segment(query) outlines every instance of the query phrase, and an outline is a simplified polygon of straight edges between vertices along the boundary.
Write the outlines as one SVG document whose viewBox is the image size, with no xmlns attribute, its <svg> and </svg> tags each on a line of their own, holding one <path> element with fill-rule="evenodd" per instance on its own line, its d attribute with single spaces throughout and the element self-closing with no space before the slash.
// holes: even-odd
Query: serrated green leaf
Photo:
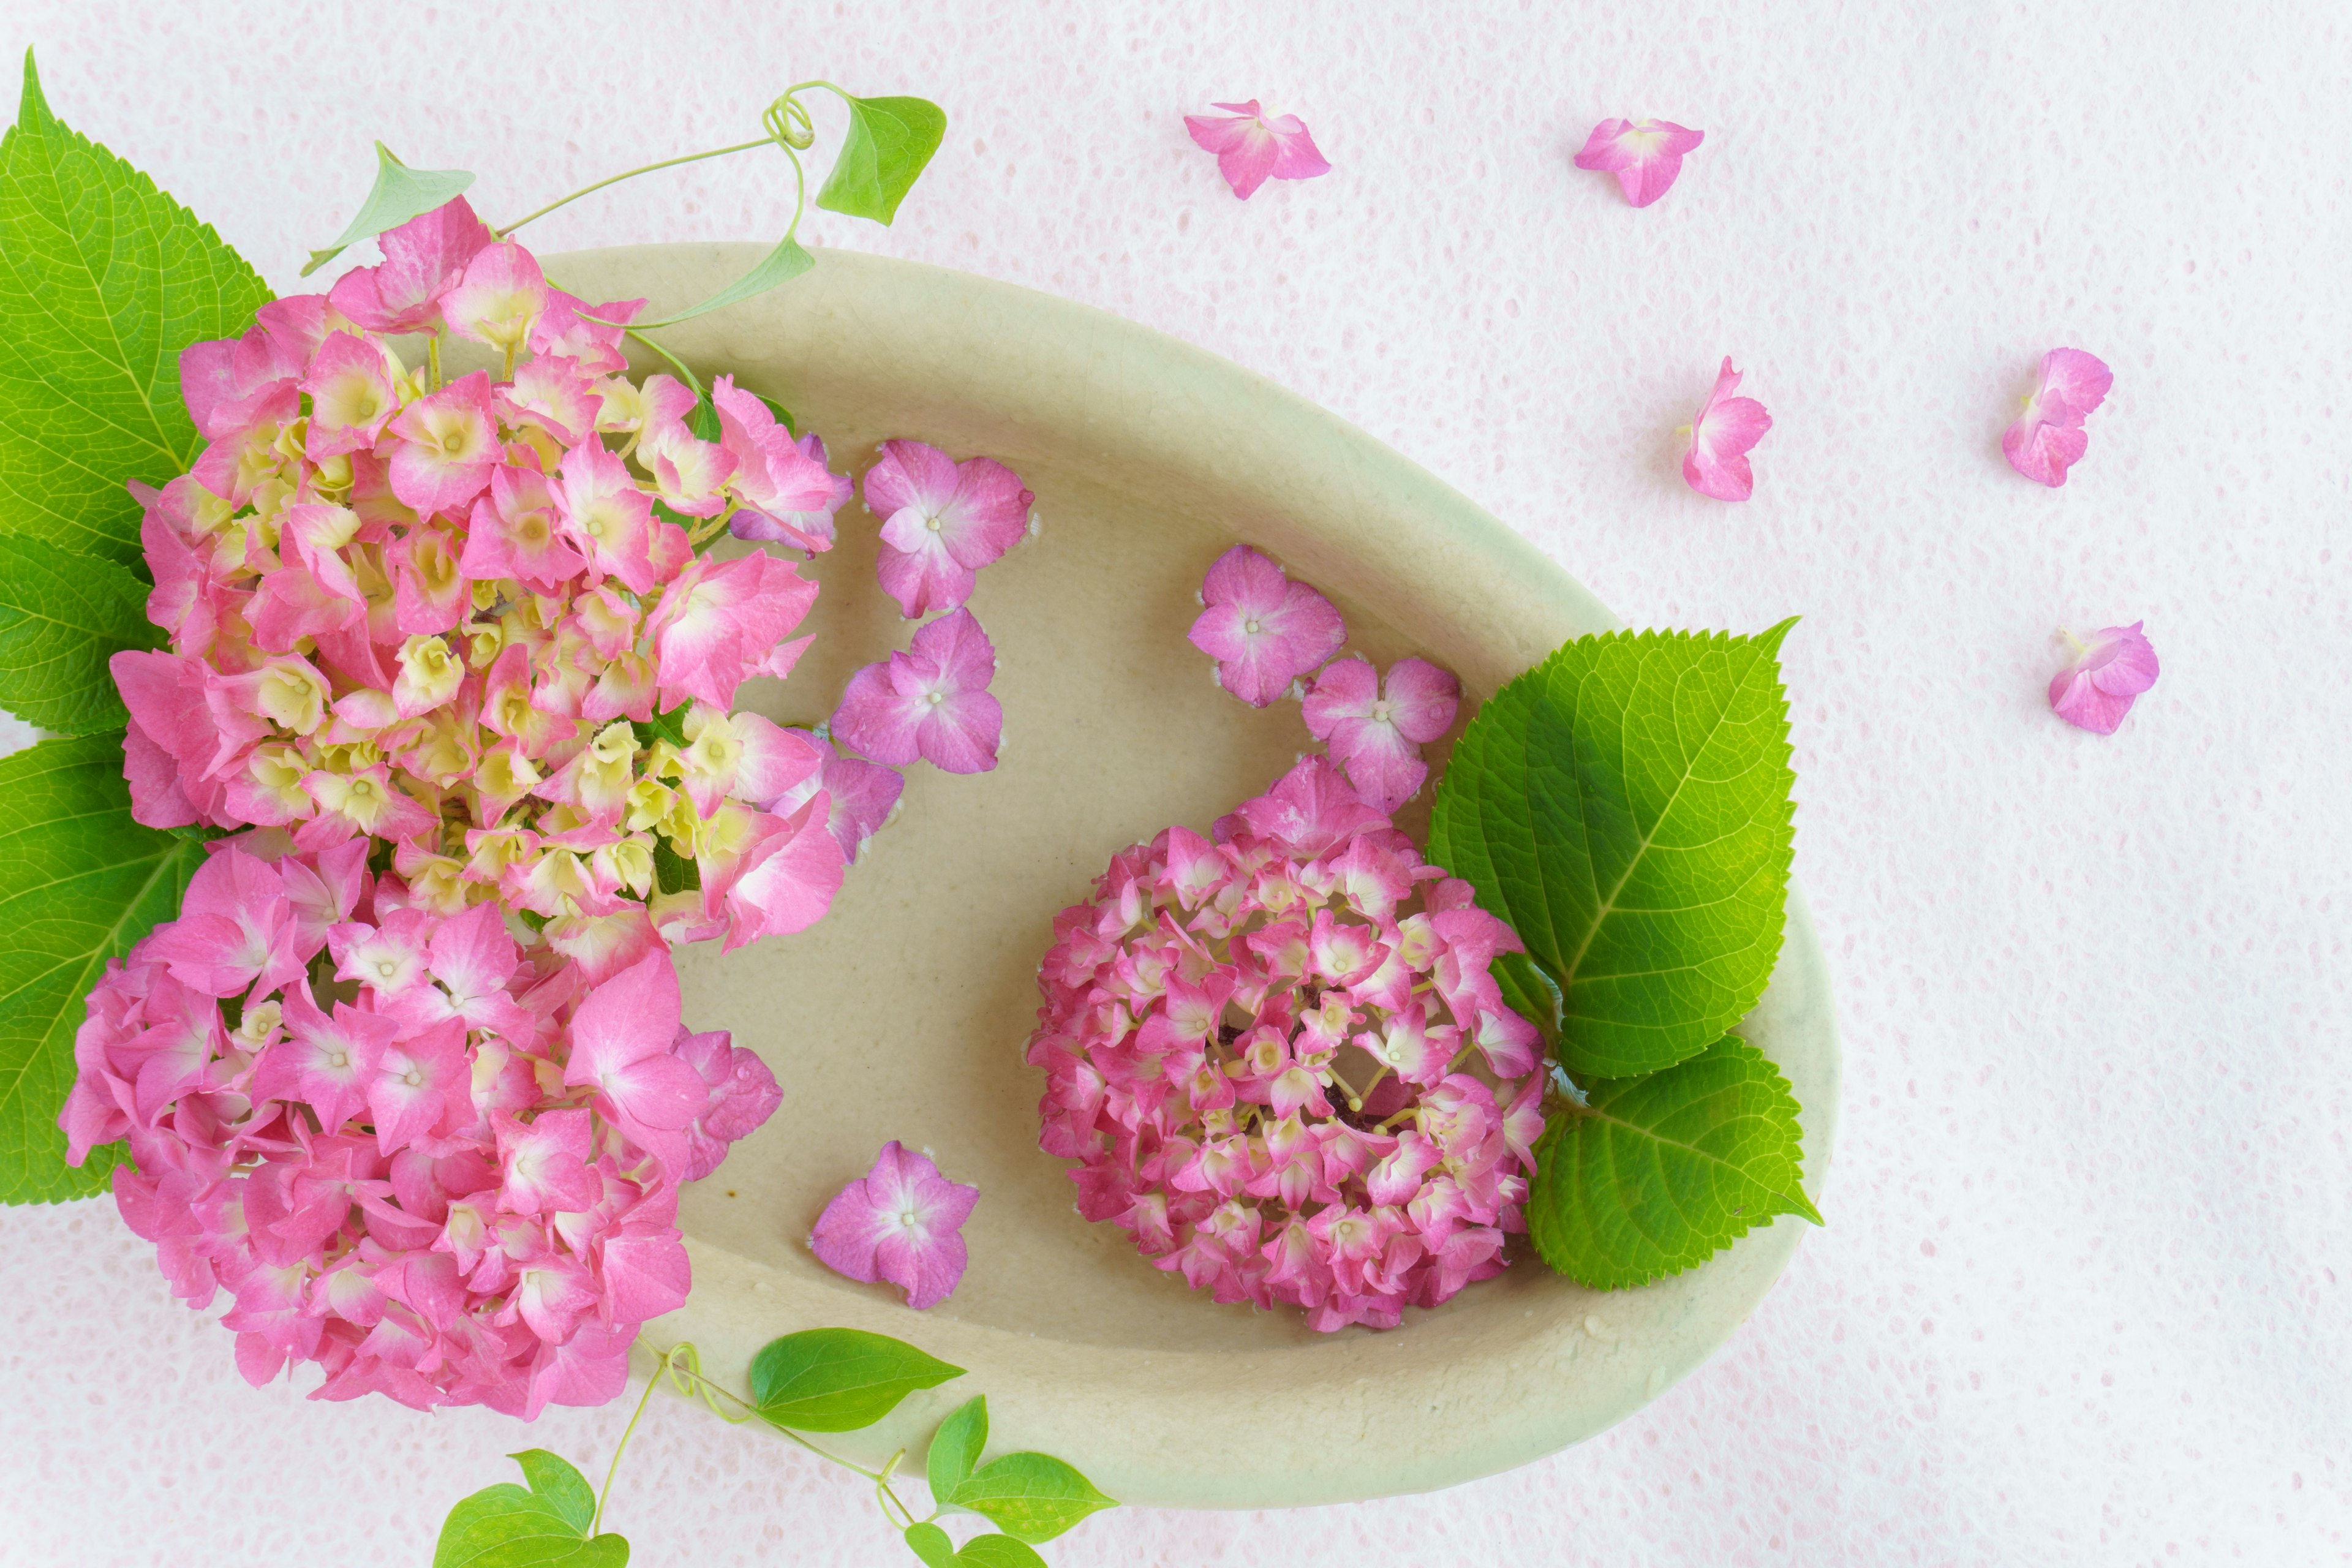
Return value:
<svg viewBox="0 0 2352 1568">
<path fill-rule="evenodd" d="M 815 202 L 819 207 L 890 225 L 901 201 L 941 143 L 947 121 L 943 110 L 927 100 L 907 97 L 860 99 L 843 94 L 850 112 L 849 128 L 841 152 Z"/>
<path fill-rule="evenodd" d="M 214 233 L 132 166 L 56 121 L 43 97 L 29 50 L 17 122 L 0 142 L 0 532 L 38 537 L 71 553 L 100 556 L 139 569 L 141 510 L 124 487 L 129 479 L 160 486 L 183 470 L 197 450 L 197 435 L 180 397 L 179 354 L 190 342 L 240 334 L 271 294 L 257 273 Z"/>
<path fill-rule="evenodd" d="M 730 285 L 688 310 L 656 321 L 641 321 L 630 324 L 634 330 L 643 331 L 677 324 L 766 291 L 799 276 L 814 266 L 814 258 L 789 233 L 758 265 Z"/>
<path fill-rule="evenodd" d="M 625 1538 L 614 1533 L 593 1534 L 595 1496 L 583 1476 L 567 1461 L 545 1450 L 532 1449 L 509 1456 L 520 1465 L 530 1487 L 500 1482 L 460 1500 L 447 1515 L 436 1543 L 431 1568 L 536 1568 L 555 1563 L 566 1568 L 626 1568 L 630 1549 Z"/>
<path fill-rule="evenodd" d="M 936 1502 L 945 1507 L 955 1489 L 971 1474 L 985 1447 L 989 1426 L 984 1395 L 975 1397 L 951 1414 L 936 1431 L 929 1447 L 926 1463 L 926 1482 Z"/>
<path fill-rule="evenodd" d="M 375 181 L 359 213 L 329 247 L 312 251 L 299 275 L 306 278 L 350 247 L 441 206 L 470 187 L 476 176 L 469 171 L 414 169 L 404 164 L 380 141 L 374 143 L 379 162 Z"/>
<path fill-rule="evenodd" d="M 1116 1500 L 1100 1492 L 1077 1470 L 1065 1461 L 1044 1454 L 1023 1452 L 1000 1457 L 975 1471 L 955 1487 L 947 1500 L 954 1506 L 983 1515 L 1007 1534 L 1026 1542 L 1043 1542 L 1069 1530 L 1097 1510 L 1117 1506 Z"/>
<path fill-rule="evenodd" d="M 925 1521 L 913 1524 L 904 1531 L 903 1538 L 915 1555 L 929 1568 L 956 1568 L 957 1553 L 950 1537 L 937 1524 Z"/>
<path fill-rule="evenodd" d="M 118 651 L 156 647 L 161 636 L 144 616 L 146 589 L 129 571 L 112 562 L 66 553 L 37 539 L 0 535 L 0 708 L 48 731 L 69 735 L 123 726 L 128 717 L 106 662 Z"/>
<path fill-rule="evenodd" d="M 984 1534 L 974 1538 L 966 1543 L 955 1559 L 958 1568 L 1045 1568 L 1045 1561 L 1033 1548 L 1010 1534 Z"/>
<path fill-rule="evenodd" d="M 84 999 L 110 958 L 119 957 L 158 921 L 176 915 L 188 880 L 205 856 L 200 843 L 140 826 L 130 817 L 119 731 L 43 742 L 0 761 L 0 931 L 8 934 L 0 946 L 0 1203 L 54 1202 L 102 1192 L 121 1154 L 117 1145 L 96 1149 L 79 1170 L 65 1164 L 65 1139 L 56 1121 L 76 1073 L 71 1045 L 85 1015 Z"/>
<path fill-rule="evenodd" d="M 1659 1069 L 1702 1051 L 1755 1005 L 1770 976 L 1780 946 L 1793 837 L 1786 710 L 1775 654 L 1791 621 L 1757 637 L 1653 632 L 1580 637 L 1507 685 L 1482 708 L 1456 746 L 1433 805 L 1430 858 L 1473 882 L 1481 905 L 1508 921 L 1564 992 L 1559 1058 L 1570 1070 L 1611 1078 Z"/>
<path fill-rule="evenodd" d="M 1588 1083 L 1588 1103 L 1580 1109 L 1559 1104 L 1536 1151 L 1537 1166 L 1527 1213 L 1530 1234 L 1547 1264 L 1591 1287 L 1620 1289 L 1692 1268 L 1776 1215 L 1790 1214 L 1820 1225 L 1822 1218 L 1802 1190 L 1800 1110 L 1787 1083 L 1757 1047 L 1728 1035 L 1700 1056 L 1657 1073 Z"/>
<path fill-rule="evenodd" d="M 778 1427 L 803 1432 L 835 1432 L 859 1429 L 879 1420 L 910 1393 L 935 1386 L 964 1373 L 901 1341 L 864 1331 L 835 1328 L 806 1331 L 774 1340 L 759 1352 L 751 1367 L 751 1385 L 758 1415 Z"/>
</svg>

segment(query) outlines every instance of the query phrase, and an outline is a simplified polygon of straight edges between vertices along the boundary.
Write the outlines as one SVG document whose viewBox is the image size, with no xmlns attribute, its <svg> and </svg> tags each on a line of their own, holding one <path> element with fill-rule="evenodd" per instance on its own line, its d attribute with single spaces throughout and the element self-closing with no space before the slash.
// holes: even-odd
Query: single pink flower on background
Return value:
<svg viewBox="0 0 2352 1568">
<path fill-rule="evenodd" d="M 1735 395 L 1742 378 L 1727 355 L 1723 361 L 1717 381 L 1689 429 L 1691 442 L 1683 462 L 1683 475 L 1692 489 L 1719 500 L 1738 501 L 1750 498 L 1754 479 L 1747 454 L 1771 427 L 1771 417 L 1759 402 Z"/>
<path fill-rule="evenodd" d="M 1226 113 L 1216 116 L 1185 116 L 1185 126 L 1196 144 L 1217 156 L 1220 172 L 1238 199 L 1247 199 L 1268 177 L 1289 180 L 1313 178 L 1328 173 L 1331 166 L 1317 149 L 1306 126 L 1295 115 L 1265 116 L 1256 100 L 1240 103 L 1215 103 L 1213 107 Z"/>
<path fill-rule="evenodd" d="M 1345 626 L 1337 610 L 1314 587 L 1288 580 L 1279 564 L 1246 545 L 1235 545 L 1211 565 L 1200 595 L 1205 608 L 1190 630 L 1189 640 L 1217 661 L 1216 680 L 1229 692 L 1255 707 L 1266 707 L 1285 693 L 1293 681 L 1320 667 L 1345 643 Z"/>
<path fill-rule="evenodd" d="M 2021 475 L 2053 488 L 2064 484 L 2068 467 L 2081 459 L 2088 443 L 2084 422 L 2103 402 L 2112 384 L 2112 373 L 2103 362 L 2083 351 L 2061 348 L 2044 354 L 2036 388 L 2027 396 L 2022 416 L 2003 433 L 2002 453 Z"/>
<path fill-rule="evenodd" d="M 2049 702 L 2059 717 L 2082 729 L 2102 735 L 2114 733 L 2137 697 L 2152 686 L 2159 672 L 2158 658 L 2141 629 L 2144 623 L 2137 621 L 2130 626 L 2104 628 L 2084 640 L 2064 633 L 2074 652 L 2074 659 L 2051 680 Z"/>
<path fill-rule="evenodd" d="M 1390 816 L 1415 794 L 1428 776 L 1419 748 L 1441 737 L 1454 721 L 1461 688 L 1454 675 L 1415 657 L 1394 663 L 1383 682 L 1368 659 L 1353 658 L 1331 663 L 1318 677 L 1304 701 L 1304 717 L 1311 734 L 1327 743 L 1332 756 L 1366 804 Z"/>
<path fill-rule="evenodd" d="M 903 615 L 908 619 L 962 605 L 974 588 L 977 571 L 994 563 L 1024 535 L 1034 498 L 1012 470 L 988 458 L 972 458 L 959 464 L 940 449 L 912 440 L 894 439 L 881 445 L 882 458 L 864 476 L 865 502 L 868 510 L 883 520 L 877 573 L 883 588 L 899 602 Z"/>
<path fill-rule="evenodd" d="M 1003 706 L 987 689 L 996 670 L 993 647 L 969 611 L 961 609 L 920 627 L 905 653 L 894 653 L 886 663 L 866 666 L 853 676 L 831 722 L 832 732 L 844 743 L 876 762 L 900 768 L 920 757 L 949 773 L 971 773 L 992 770 L 1002 735 Z"/>
<path fill-rule="evenodd" d="M 922 1310 L 945 1299 L 960 1281 L 967 1264 L 966 1245 L 959 1231 L 979 1198 L 978 1188 L 948 1181 L 929 1156 L 908 1152 L 895 1140 L 883 1146 L 867 1175 L 848 1184 L 827 1204 L 810 1240 L 819 1260 L 846 1278 L 868 1283 L 886 1280 L 908 1290 L 908 1307 Z"/>
<path fill-rule="evenodd" d="M 1684 155 L 1699 147 L 1705 133 L 1655 119 L 1633 121 L 1620 118 L 1603 121 L 1596 126 L 1573 161 L 1579 169 L 1615 174 L 1629 203 L 1639 209 L 1664 196 L 1678 177 Z"/>
</svg>

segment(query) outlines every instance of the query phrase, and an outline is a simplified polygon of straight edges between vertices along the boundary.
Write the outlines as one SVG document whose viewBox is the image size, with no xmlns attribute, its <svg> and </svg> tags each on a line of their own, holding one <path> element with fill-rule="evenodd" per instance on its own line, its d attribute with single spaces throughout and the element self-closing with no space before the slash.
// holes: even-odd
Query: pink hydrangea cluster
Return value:
<svg viewBox="0 0 2352 1568">
<path fill-rule="evenodd" d="M 627 1348 L 640 1323 L 685 1301 L 689 1269 L 675 1223 L 679 1184 L 700 1177 L 778 1107 L 782 1091 L 761 1059 L 719 1033 L 686 1032 L 670 955 L 659 949 L 599 986 L 547 946 L 520 947 L 493 904 L 448 914 L 410 902 L 398 878 L 370 876 L 363 838 L 302 851 L 281 828 L 220 841 L 191 882 L 184 911 L 108 967 L 75 1044 L 79 1073 L 61 1118 L 76 1164 L 96 1145 L 127 1137 L 136 1163 L 115 1168 L 114 1191 L 126 1222 L 152 1242 L 176 1293 L 200 1309 L 225 1289 L 240 1371 L 258 1385 L 290 1363 L 320 1363 L 329 1400 L 378 1391 L 414 1407 L 478 1402 L 528 1419 L 548 1403 L 600 1404 L 625 1386 Z"/>
<path fill-rule="evenodd" d="M 1045 1000 L 1026 1058 L 1046 1074 L 1041 1147 L 1075 1161 L 1081 1214 L 1127 1229 L 1145 1256 L 1221 1300 L 1301 1306 L 1313 1328 L 1394 1327 L 1405 1305 L 1433 1306 L 1504 1267 L 1504 1234 L 1517 1229 L 1542 1115 L 1539 1036 L 1503 1002 L 1490 963 L 1522 944 L 1505 923 L 1475 907 L 1468 884 L 1423 862 L 1410 839 L 1354 792 L 1324 757 L 1307 757 L 1270 791 L 1217 822 L 1212 840 L 1176 826 L 1116 857 L 1088 901 L 1063 911 L 1039 979 Z"/>
</svg>

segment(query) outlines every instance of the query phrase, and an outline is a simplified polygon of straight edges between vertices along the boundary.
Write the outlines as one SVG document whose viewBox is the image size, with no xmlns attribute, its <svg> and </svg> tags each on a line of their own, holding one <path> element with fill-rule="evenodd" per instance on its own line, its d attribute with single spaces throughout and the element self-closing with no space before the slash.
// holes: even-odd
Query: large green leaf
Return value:
<svg viewBox="0 0 2352 1568">
<path fill-rule="evenodd" d="M 161 637 L 144 616 L 146 590 L 128 570 L 110 561 L 69 555 L 37 539 L 0 535 L 0 708 L 53 733 L 74 734 L 122 726 L 128 718 L 107 663 L 114 652 L 157 647 Z"/>
<path fill-rule="evenodd" d="M 891 224 L 897 208 L 942 142 L 947 121 L 943 110 L 928 100 L 908 97 L 864 99 L 841 94 L 850 111 L 848 132 L 831 173 L 816 198 L 818 207 Z"/>
<path fill-rule="evenodd" d="M 1727 1036 L 1700 1056 L 1654 1074 L 1591 1082 L 1583 1108 L 1558 1103 L 1536 1152 L 1537 1168 L 1528 1208 L 1528 1232 L 1547 1264 L 1591 1287 L 1617 1289 L 1694 1267 L 1777 1214 L 1795 1215 L 1819 1225 L 1821 1217 L 1802 1190 L 1800 1111 L 1786 1082 L 1755 1047 Z"/>
<path fill-rule="evenodd" d="M 142 826 L 130 818 L 119 731 L 45 742 L 0 761 L 0 1203 L 53 1202 L 101 1192 L 120 1155 L 115 1147 L 97 1150 L 79 1171 L 64 1163 L 65 1139 L 56 1121 L 74 1077 L 73 1037 L 85 1016 L 84 999 L 110 958 L 120 956 L 157 922 L 175 916 L 188 880 L 204 858 L 199 842 Z"/>
<path fill-rule="evenodd" d="M 521 1467 L 530 1488 L 500 1482 L 461 1500 L 448 1513 L 436 1545 L 431 1568 L 535 1568 L 560 1563 L 565 1568 L 625 1568 L 630 1554 L 627 1541 L 614 1533 L 594 1533 L 595 1495 L 586 1479 L 571 1463 L 546 1450 L 531 1449 L 509 1456 Z"/>
<path fill-rule="evenodd" d="M 379 163 L 375 180 L 359 213 L 328 247 L 314 250 L 299 275 L 308 277 L 350 246 L 372 237 L 443 205 L 472 185 L 475 176 L 470 171 L 415 169 L 405 164 L 380 141 L 374 143 Z"/>
<path fill-rule="evenodd" d="M 749 1374 L 755 1409 L 770 1424 L 796 1432 L 835 1432 L 859 1429 L 879 1420 L 910 1393 L 935 1386 L 964 1373 L 901 1341 L 863 1331 L 835 1328 L 805 1331 L 773 1340 L 756 1355 Z"/>
<path fill-rule="evenodd" d="M 1430 858 L 1472 881 L 1481 905 L 1509 921 L 1564 993 L 1559 1058 L 1571 1071 L 1615 1078 L 1664 1068 L 1702 1051 L 1756 1005 L 1772 972 L 1780 946 L 1793 836 L 1786 709 L 1775 654 L 1791 621 L 1759 636 L 1651 632 L 1580 637 L 1511 682 L 1481 709 L 1455 748 L 1434 803 Z"/>
<path fill-rule="evenodd" d="M 28 50 L 18 121 L 0 142 L 0 532 L 35 535 L 68 551 L 138 565 L 140 510 L 124 489 L 128 479 L 160 486 L 191 463 L 199 443 L 180 395 L 179 353 L 190 342 L 239 334 L 271 295 L 257 274 L 215 234 L 131 165 L 59 122 L 49 111 Z"/>
<path fill-rule="evenodd" d="M 978 1467 L 989 1434 L 985 1398 L 979 1395 L 950 1415 L 934 1435 L 927 1458 L 926 1479 L 938 1506 L 968 1510 L 984 1516 L 1013 1539 L 1039 1543 L 1065 1532 L 1096 1511 L 1117 1506 L 1116 1500 L 1097 1489 L 1075 1467 L 1050 1456 L 1031 1452 L 1013 1453 Z"/>
</svg>

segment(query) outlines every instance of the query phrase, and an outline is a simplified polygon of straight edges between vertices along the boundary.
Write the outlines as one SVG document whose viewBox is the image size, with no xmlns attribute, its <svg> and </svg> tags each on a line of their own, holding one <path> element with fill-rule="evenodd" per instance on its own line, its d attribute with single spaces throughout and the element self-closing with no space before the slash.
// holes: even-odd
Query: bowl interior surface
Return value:
<svg viewBox="0 0 2352 1568">
<path fill-rule="evenodd" d="M 696 1280 L 688 1306 L 646 1328 L 648 1342 L 695 1342 L 709 1373 L 741 1389 L 751 1354 L 777 1334 L 835 1324 L 892 1333 L 969 1370 L 835 1447 L 873 1463 L 923 1441 L 940 1416 L 977 1392 L 988 1394 L 996 1451 L 1036 1447 L 1069 1458 L 1123 1501 L 1187 1507 L 1293 1506 L 1430 1489 L 1506 1468 L 1591 1435 L 1637 1407 L 1706 1356 L 1759 1300 L 1794 1249 L 1797 1224 L 1780 1220 L 1694 1272 L 1638 1291 L 1596 1294 L 1549 1272 L 1517 1241 L 1514 1268 L 1390 1332 L 1312 1333 L 1297 1313 L 1215 1305 L 1140 1258 L 1122 1231 L 1078 1216 L 1066 1163 L 1036 1149 L 1041 1075 L 1022 1060 L 1055 913 L 1084 897 L 1112 853 L 1175 822 L 1202 832 L 1312 745 L 1294 702 L 1255 711 L 1221 692 L 1187 634 L 1202 571 L 1238 539 L 1263 546 L 1331 595 L 1349 623 L 1349 649 L 1381 663 L 1416 652 L 1458 671 L 1473 702 L 1568 638 L 1618 624 L 1561 570 L 1460 496 L 1352 427 L 1231 363 L 1092 309 L 942 269 L 826 251 L 812 272 L 782 289 L 663 334 L 687 363 L 777 398 L 826 441 L 835 469 L 862 474 L 881 438 L 904 436 L 1011 465 L 1035 494 L 1041 533 L 982 573 L 971 606 L 996 646 L 1005 730 L 1001 766 L 973 778 L 911 767 L 898 819 L 874 840 L 819 926 L 721 957 L 712 943 L 680 952 L 688 1021 L 757 1049 L 786 1090 L 782 1110 L 681 1204 Z M 961 1286 L 926 1314 L 822 1268 L 805 1244 L 822 1205 L 894 1137 L 980 1189 Z M 874 579 L 877 521 L 854 502 L 841 513 L 840 545 L 804 569 L 824 585 L 806 626 L 818 638 L 788 681 L 747 685 L 741 703 L 783 723 L 822 722 L 853 668 L 904 646 L 910 630 Z M 1744 1031 L 1782 1066 L 1805 1108 L 1810 1187 L 1826 1168 L 1836 1098 L 1836 1047 L 1820 951 L 1795 897 L 1779 973 Z M 674 245 L 552 257 L 550 278 L 591 300 L 649 296 L 656 315 L 698 300 L 751 267 L 759 247 Z M 1399 819 L 1418 840 L 1426 829 L 1426 792 Z"/>
</svg>

